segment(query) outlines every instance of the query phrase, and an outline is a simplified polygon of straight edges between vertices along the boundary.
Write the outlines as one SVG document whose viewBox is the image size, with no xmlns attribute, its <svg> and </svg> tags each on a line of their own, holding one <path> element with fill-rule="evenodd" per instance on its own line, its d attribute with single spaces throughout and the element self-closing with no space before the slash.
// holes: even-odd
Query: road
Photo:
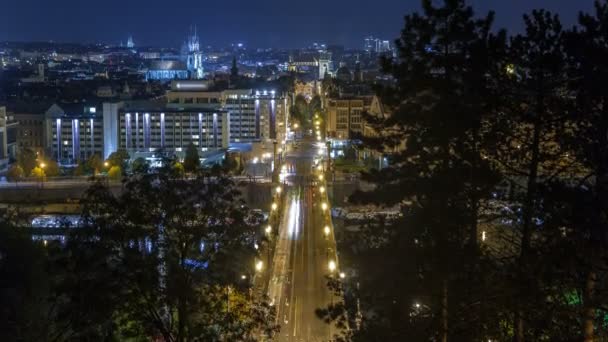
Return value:
<svg viewBox="0 0 608 342">
<path fill-rule="evenodd" d="M 319 149 L 324 150 L 324 146 L 318 147 L 311 141 L 303 141 L 299 149 L 287 154 L 285 163 L 286 171 L 291 173 L 285 178 L 288 184 L 284 198 L 283 212 L 269 285 L 269 298 L 277 307 L 277 318 L 282 327 L 277 341 L 284 342 L 306 341 L 310 342 L 331 340 L 335 329 L 318 318 L 315 313 L 316 309 L 325 307 L 335 299 L 327 287 L 327 278 L 331 273 L 329 267 L 330 260 L 337 262 L 335 242 L 328 207 L 323 210 L 321 203 L 327 203 L 326 194 L 319 189 L 323 184 L 318 178 L 320 173 L 313 171 L 313 164 L 319 156 Z M 332 230 L 327 236 L 323 230 L 326 225 Z M 335 277 L 338 273 L 337 268 L 333 273 Z"/>
</svg>

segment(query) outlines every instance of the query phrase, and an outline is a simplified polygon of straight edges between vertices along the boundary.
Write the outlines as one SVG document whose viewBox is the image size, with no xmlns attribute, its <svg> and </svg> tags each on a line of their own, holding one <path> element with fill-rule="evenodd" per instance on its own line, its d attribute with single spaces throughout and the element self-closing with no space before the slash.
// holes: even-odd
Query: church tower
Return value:
<svg viewBox="0 0 608 342">
<path fill-rule="evenodd" d="M 202 63 L 202 53 L 200 49 L 200 43 L 199 38 L 197 32 L 196 25 L 193 31 L 191 29 L 191 34 L 188 38 L 186 43 L 187 47 L 187 67 L 193 79 L 202 79 L 204 76 L 204 71 Z"/>
</svg>

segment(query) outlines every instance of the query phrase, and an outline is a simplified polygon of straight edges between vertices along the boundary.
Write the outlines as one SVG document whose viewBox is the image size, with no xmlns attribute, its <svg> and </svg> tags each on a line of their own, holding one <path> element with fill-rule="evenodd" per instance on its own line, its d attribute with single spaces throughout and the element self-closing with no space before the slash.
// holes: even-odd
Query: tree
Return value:
<svg viewBox="0 0 608 342">
<path fill-rule="evenodd" d="M 144 158 L 140 157 L 136 159 L 132 162 L 131 168 L 133 173 L 146 174 L 149 170 L 149 164 Z"/>
<path fill-rule="evenodd" d="M 546 11 L 540 10 L 524 16 L 526 28 L 525 34 L 515 36 L 511 41 L 508 54 L 501 64 L 505 71 L 498 75 L 497 89 L 501 94 L 495 118 L 497 124 L 493 126 L 494 146 L 488 149 L 488 157 L 503 173 L 513 186 L 509 200 L 514 224 L 503 228 L 512 231 L 517 228 L 516 246 L 517 251 L 511 260 L 511 272 L 506 280 L 511 296 L 516 299 L 513 303 L 514 319 L 513 325 L 515 341 L 534 339 L 541 334 L 550 334 L 543 324 L 550 311 L 557 312 L 557 304 L 546 311 L 537 310 L 550 304 L 544 299 L 560 296 L 558 288 L 547 284 L 541 269 L 556 261 L 541 257 L 543 246 L 533 242 L 538 240 L 540 223 L 547 219 L 543 204 L 546 200 L 540 190 L 550 182 L 563 181 L 575 171 L 577 164 L 563 142 L 575 132 L 568 127 L 571 123 L 566 114 L 573 101 L 564 95 L 567 90 L 568 79 L 564 46 L 564 33 L 558 17 Z"/>
<path fill-rule="evenodd" d="M 103 168 L 104 165 L 102 159 L 96 154 L 92 154 L 87 160 L 85 164 L 86 165 L 86 169 L 93 174 L 93 176 L 97 175 Z"/>
<path fill-rule="evenodd" d="M 604 1 L 596 1 L 594 14 L 580 14 L 579 21 L 580 27 L 566 34 L 566 48 L 569 64 L 569 90 L 576 98 L 576 105 L 571 118 L 575 123 L 575 134 L 571 134 L 567 144 L 575 159 L 581 163 L 580 172 L 574 177 L 569 177 L 567 185 L 559 184 L 552 184 L 546 197 L 555 199 L 546 205 L 556 219 L 549 221 L 556 227 L 554 235 L 556 250 L 568 250 L 562 257 L 561 271 L 572 276 L 561 284 L 570 293 L 578 293 L 580 300 L 568 304 L 581 307 L 571 315 L 576 325 L 569 330 L 579 332 L 573 338 L 590 342 L 607 338 L 604 327 L 608 311 L 599 303 L 605 303 L 608 299 L 606 295 L 608 289 L 602 280 L 606 277 L 608 255 L 607 242 L 608 222 L 607 218 L 608 198 L 608 96 L 601 90 L 602 84 L 608 80 L 607 63 L 605 59 L 608 55 L 608 4 Z M 564 242 L 563 234 L 569 238 Z M 578 322 L 583 323 L 579 328 Z"/>
<path fill-rule="evenodd" d="M 112 180 L 118 180 L 120 179 L 122 175 L 122 171 L 120 166 L 115 165 L 110 168 L 108 172 L 108 178 Z"/>
<path fill-rule="evenodd" d="M 173 161 L 170 165 L 170 172 L 173 177 L 179 178 L 183 178 L 185 174 L 185 171 L 184 164 L 179 162 L 180 161 Z"/>
<path fill-rule="evenodd" d="M 195 145 L 191 143 L 186 149 L 183 167 L 185 171 L 191 173 L 197 171 L 200 166 L 200 159 L 197 147 Z"/>
<path fill-rule="evenodd" d="M 11 181 L 17 182 L 19 181 L 24 177 L 25 173 L 22 167 L 21 166 L 17 164 L 13 164 L 9 169 L 7 175 L 8 180 Z"/>
<path fill-rule="evenodd" d="M 121 293 L 123 318 L 136 324 L 152 338 L 161 338 L 166 341 L 222 340 L 229 336 L 231 340 L 253 341 L 253 332 L 263 332 L 270 338 L 275 331 L 273 311 L 269 305 L 249 298 L 247 292 L 249 285 L 243 282 L 239 275 L 252 273 L 251 265 L 256 255 L 252 242 L 258 227 L 245 223 L 246 210 L 240 201 L 233 181 L 219 173 L 199 173 L 196 178 L 187 180 L 175 178 L 167 167 L 155 173 L 134 176 L 126 181 L 123 194 L 116 196 L 99 180 L 87 192 L 83 200 L 84 216 L 87 228 L 76 232 L 75 240 L 94 244 L 87 250 L 99 250 L 107 254 L 100 260 L 108 260 L 115 277 L 122 284 Z M 234 264 L 235 254 L 242 262 Z M 91 239 L 89 234 L 94 234 L 97 238 Z"/>
<path fill-rule="evenodd" d="M 51 159 L 45 159 L 41 162 L 45 164 L 44 169 L 46 176 L 51 177 L 55 177 L 60 175 L 60 170 L 59 166 L 57 162 Z"/>
<path fill-rule="evenodd" d="M 398 340 L 411 335 L 417 340 L 486 340 L 491 338 L 498 323 L 491 303 L 481 300 L 489 295 L 487 271 L 490 262 L 478 244 L 480 205 L 491 196 L 491 191 L 500 179 L 498 172 L 484 156 L 483 146 L 490 137 L 486 134 L 487 126 L 492 124 L 493 100 L 490 90 L 494 68 L 492 63 L 493 55 L 502 53 L 505 42 L 505 33 L 491 34 L 493 12 L 481 18 L 475 18 L 472 9 L 461 0 L 446 0 L 438 8 L 430 1 L 422 1 L 423 14 L 407 15 L 400 39 L 395 43 L 400 56 L 395 60 L 385 57 L 382 61 L 383 71 L 394 77 L 394 85 L 379 87 L 377 93 L 386 107 L 393 110 L 388 118 L 366 118 L 381 135 L 364 141 L 369 148 L 394 151 L 387 168 L 363 174 L 364 179 L 376 185 L 374 191 L 357 193 L 350 197 L 350 201 L 388 206 L 399 205 L 406 219 L 389 225 L 379 222 L 366 229 L 368 245 L 358 246 L 363 252 L 358 265 L 359 296 L 377 316 L 362 324 L 389 340 Z M 405 150 L 394 149 L 404 141 L 406 146 Z M 391 284 L 383 284 L 382 279 L 392 278 Z M 385 260 L 392 260 L 388 267 Z"/>
<path fill-rule="evenodd" d="M 36 178 L 40 180 L 41 181 L 43 181 L 46 176 L 46 174 L 43 168 L 36 166 L 31 172 L 31 176 Z"/>
<path fill-rule="evenodd" d="M 119 166 L 122 170 L 126 170 L 128 162 L 130 158 L 129 154 L 128 153 L 125 149 L 120 149 L 115 152 L 111 153 L 108 157 L 107 160 L 109 167 L 115 166 Z"/>
<path fill-rule="evenodd" d="M 232 62 L 232 66 L 230 70 L 230 79 L 232 83 L 234 83 L 238 82 L 239 78 L 239 71 L 238 69 L 236 56 L 233 56 Z"/>
<path fill-rule="evenodd" d="M 34 167 L 36 167 L 37 163 L 37 157 L 36 153 L 32 150 L 28 148 L 23 148 L 25 149 L 20 150 L 17 156 L 17 162 L 21 167 L 26 175 L 29 175 Z"/>
</svg>

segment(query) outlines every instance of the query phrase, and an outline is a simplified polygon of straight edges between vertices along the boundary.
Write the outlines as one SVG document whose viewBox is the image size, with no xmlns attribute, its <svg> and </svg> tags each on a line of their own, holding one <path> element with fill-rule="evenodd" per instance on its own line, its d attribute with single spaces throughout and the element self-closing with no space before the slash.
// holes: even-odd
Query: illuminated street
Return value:
<svg viewBox="0 0 608 342">
<path fill-rule="evenodd" d="M 302 142 L 300 149 L 287 155 L 285 171 L 293 171 L 284 177 L 288 184 L 279 236 L 269 288 L 270 299 L 277 307 L 277 318 L 282 326 L 279 341 L 328 341 L 332 333 L 330 326 L 316 317 L 315 310 L 327 306 L 332 300 L 332 295 L 327 288 L 327 275 L 338 273 L 337 269 L 330 270 L 330 263 L 337 264 L 335 242 L 333 235 L 333 227 L 326 231 L 325 227 L 331 227 L 325 189 L 320 190 L 322 182 L 318 181 L 321 172 L 312 172 L 315 159 L 319 157 L 319 147 L 311 142 Z"/>
</svg>

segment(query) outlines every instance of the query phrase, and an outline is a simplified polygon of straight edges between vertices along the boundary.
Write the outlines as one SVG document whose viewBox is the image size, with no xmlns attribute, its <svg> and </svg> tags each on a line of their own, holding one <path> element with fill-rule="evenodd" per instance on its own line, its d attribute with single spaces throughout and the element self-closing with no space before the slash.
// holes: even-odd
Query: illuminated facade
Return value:
<svg viewBox="0 0 608 342">
<path fill-rule="evenodd" d="M 199 107 L 183 108 L 172 108 L 151 103 L 123 102 L 119 103 L 105 103 L 103 109 L 103 117 L 106 128 L 104 132 L 104 158 L 118 149 L 125 149 L 131 156 L 149 153 L 162 152 L 168 155 L 179 154 L 184 151 L 191 144 L 197 146 L 201 152 L 228 148 L 230 139 L 229 114 L 225 111 Z"/>
<path fill-rule="evenodd" d="M 182 61 L 174 60 L 152 60 L 150 64 L 149 68 L 146 73 L 146 80 L 155 80 L 168 81 L 176 79 L 189 79 L 189 71 L 186 65 Z"/>
<path fill-rule="evenodd" d="M 103 122 L 101 114 L 101 107 L 95 105 L 83 104 L 54 104 L 49 108 L 45 114 L 45 127 L 46 147 L 51 156 L 61 164 L 68 165 L 74 165 L 80 160 L 85 160 L 94 154 L 102 156 L 103 150 Z"/>
<path fill-rule="evenodd" d="M 177 81 L 172 83 L 172 90 L 167 93 L 168 106 L 178 108 L 182 107 L 186 108 L 193 107 L 217 108 L 228 112 L 230 123 L 230 142 L 247 142 L 267 140 L 282 140 L 286 138 L 286 130 L 288 123 L 289 102 L 286 94 L 278 94 L 274 90 L 232 89 L 221 91 L 207 91 L 208 87 L 204 81 Z"/>
<path fill-rule="evenodd" d="M 192 79 L 202 79 L 204 76 L 204 71 L 202 63 L 203 57 L 202 51 L 200 49 L 200 43 L 199 38 L 197 34 L 196 26 L 195 25 L 194 32 L 188 39 L 186 43 L 187 49 L 187 67 L 190 73 Z"/>
<path fill-rule="evenodd" d="M 372 96 L 366 96 L 364 97 L 341 98 L 335 99 L 330 99 L 328 103 L 327 111 L 327 132 L 330 137 L 338 139 L 351 139 L 351 133 L 363 133 L 364 125 L 362 113 L 369 110 L 372 100 Z"/>
</svg>

